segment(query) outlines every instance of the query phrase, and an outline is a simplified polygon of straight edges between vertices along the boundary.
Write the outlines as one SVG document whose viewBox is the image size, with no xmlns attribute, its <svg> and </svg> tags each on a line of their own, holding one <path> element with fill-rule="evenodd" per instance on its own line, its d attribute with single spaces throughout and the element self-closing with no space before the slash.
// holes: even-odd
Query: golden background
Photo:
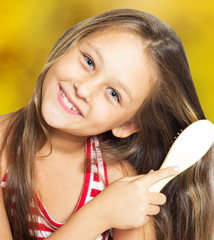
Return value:
<svg viewBox="0 0 214 240">
<path fill-rule="evenodd" d="M 107 10 L 118 8 L 133 8 L 149 12 L 153 14 L 170 25 L 177 33 L 183 42 L 189 61 L 191 70 L 197 91 L 203 108 L 207 118 L 214 123 L 214 112 L 213 108 L 214 102 L 214 39 L 214 0 L 208 0 L 201 1 L 195 0 L 110 0 L 106 1 L 98 0 L 78 0 L 74 1 L 70 0 L 9 0 L 0 2 L 0 102 L 0 114 L 4 114 L 8 112 L 15 111 L 27 104 L 31 97 L 36 80 L 44 64 L 51 49 L 56 41 L 64 31 L 73 25 L 87 18 Z"/>
</svg>

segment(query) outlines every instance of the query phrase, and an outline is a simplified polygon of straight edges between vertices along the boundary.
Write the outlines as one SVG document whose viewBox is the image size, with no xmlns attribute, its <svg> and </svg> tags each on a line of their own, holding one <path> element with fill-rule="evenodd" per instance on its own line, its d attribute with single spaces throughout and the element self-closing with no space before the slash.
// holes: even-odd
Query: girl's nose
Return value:
<svg viewBox="0 0 214 240">
<path fill-rule="evenodd" d="M 93 86 L 92 82 L 88 80 L 84 81 L 79 80 L 74 82 L 74 86 L 76 93 L 77 97 L 81 98 L 82 99 L 86 102 L 90 102 L 92 99 L 92 90 Z"/>
</svg>

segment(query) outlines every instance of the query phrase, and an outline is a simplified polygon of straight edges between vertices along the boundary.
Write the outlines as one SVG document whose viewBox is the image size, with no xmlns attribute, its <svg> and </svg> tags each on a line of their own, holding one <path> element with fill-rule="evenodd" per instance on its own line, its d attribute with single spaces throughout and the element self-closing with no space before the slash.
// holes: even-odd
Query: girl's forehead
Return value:
<svg viewBox="0 0 214 240">
<path fill-rule="evenodd" d="M 95 49 L 107 56 L 118 57 L 125 57 L 128 61 L 129 57 L 141 59 L 143 55 L 143 58 L 147 58 L 147 51 L 145 51 L 146 46 L 144 43 L 142 38 L 130 31 L 122 29 L 116 28 L 110 28 L 108 29 L 96 32 L 80 40 L 78 44 L 79 46 L 86 45 Z"/>
<path fill-rule="evenodd" d="M 119 39 L 122 35 L 132 36 L 134 38 L 138 38 L 141 43 L 143 43 L 143 38 L 138 35 L 140 34 L 134 33 L 136 32 L 130 30 L 130 29 L 122 27 L 115 26 L 113 27 L 106 27 L 108 28 L 98 30 L 89 34 L 85 36 L 81 39 L 80 39 L 79 43 L 84 42 L 90 41 L 94 41 L 98 40 L 104 36 L 108 38 L 115 38 L 115 37 Z"/>
</svg>

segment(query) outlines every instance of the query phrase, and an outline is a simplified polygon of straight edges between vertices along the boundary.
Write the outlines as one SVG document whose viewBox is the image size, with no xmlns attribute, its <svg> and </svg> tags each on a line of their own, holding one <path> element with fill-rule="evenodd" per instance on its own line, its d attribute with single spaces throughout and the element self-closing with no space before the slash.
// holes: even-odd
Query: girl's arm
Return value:
<svg viewBox="0 0 214 240">
<path fill-rule="evenodd" d="M 8 240 L 12 240 L 12 236 L 8 220 L 4 205 L 3 196 L 2 188 L 0 186 L 0 239 Z"/>
<path fill-rule="evenodd" d="M 124 232 L 125 233 L 129 234 L 129 239 L 141 240 L 140 235 L 138 230 L 133 230 L 133 228 L 141 227 L 148 222 L 148 215 L 155 215 L 158 213 L 159 209 L 158 205 L 164 204 L 166 199 L 164 195 L 160 193 L 152 193 L 148 191 L 148 188 L 156 182 L 162 179 L 173 175 L 177 173 L 171 168 L 167 168 L 142 176 L 128 177 L 119 179 L 112 183 L 102 192 L 80 209 L 61 227 L 49 237 L 46 239 L 51 240 L 65 240 L 69 239 L 76 240 L 94 240 L 102 233 L 111 228 L 122 229 L 131 229 L 125 231 L 115 230 L 115 240 L 125 240 Z M 11 233 L 3 201 L 2 189 L 0 187 L 0 215 L 1 219 L 0 224 L 0 239 L 8 240 L 12 239 Z"/>
<path fill-rule="evenodd" d="M 49 237 L 46 239 L 51 240 L 65 240 L 69 239 L 76 240 L 95 240 L 97 236 L 98 236 L 108 228 L 104 225 L 102 221 L 99 221 L 100 217 L 96 207 L 93 203 L 93 200 L 91 202 L 82 207 L 82 208 L 69 219 L 70 220 Z M 13 240 L 10 227 L 5 209 L 4 205 L 2 188 L 0 186 L 0 239 L 9 240 Z"/>
<path fill-rule="evenodd" d="M 97 198 L 95 198 L 89 202 L 77 211 L 66 223 L 46 239 L 49 240 L 65 240 L 69 239 L 76 240 L 95 240 L 101 233 L 105 232 L 108 228 L 104 221 L 102 213 L 99 210 L 98 201 L 94 200 Z"/>
<path fill-rule="evenodd" d="M 111 184 L 103 191 L 79 210 L 61 227 L 49 237 L 46 239 L 51 240 L 65 240 L 69 239 L 76 240 L 94 240 L 102 233 L 111 228 L 114 228 L 115 235 L 114 239 L 120 240 L 131 239 L 140 240 L 144 239 L 140 233 L 140 229 L 134 231 L 133 228 L 139 228 L 148 223 L 149 215 L 156 215 L 159 211 L 159 206 L 165 203 L 166 199 L 164 195 L 160 193 L 153 193 L 148 191 L 150 186 L 164 178 L 177 174 L 172 168 L 167 168 L 156 171 L 143 176 L 126 177 L 117 180 Z M 153 240 L 149 228 L 144 229 L 146 237 L 150 240 Z M 129 234 L 129 238 L 125 237 L 125 233 Z M 116 229 L 123 229 L 126 231 L 116 230 Z"/>
</svg>

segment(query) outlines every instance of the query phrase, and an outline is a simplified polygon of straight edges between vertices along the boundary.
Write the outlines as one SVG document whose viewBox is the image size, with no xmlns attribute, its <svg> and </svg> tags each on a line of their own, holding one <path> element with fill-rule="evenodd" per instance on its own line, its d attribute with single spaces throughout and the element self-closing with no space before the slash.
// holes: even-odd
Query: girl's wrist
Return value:
<svg viewBox="0 0 214 240">
<path fill-rule="evenodd" d="M 107 214 L 108 212 L 106 208 L 105 200 L 101 198 L 102 197 L 98 195 L 92 200 L 85 205 L 91 213 L 89 213 L 92 218 L 91 220 L 96 224 L 96 228 L 98 233 L 100 234 L 106 231 L 111 228 L 110 225 L 108 214 Z"/>
</svg>

